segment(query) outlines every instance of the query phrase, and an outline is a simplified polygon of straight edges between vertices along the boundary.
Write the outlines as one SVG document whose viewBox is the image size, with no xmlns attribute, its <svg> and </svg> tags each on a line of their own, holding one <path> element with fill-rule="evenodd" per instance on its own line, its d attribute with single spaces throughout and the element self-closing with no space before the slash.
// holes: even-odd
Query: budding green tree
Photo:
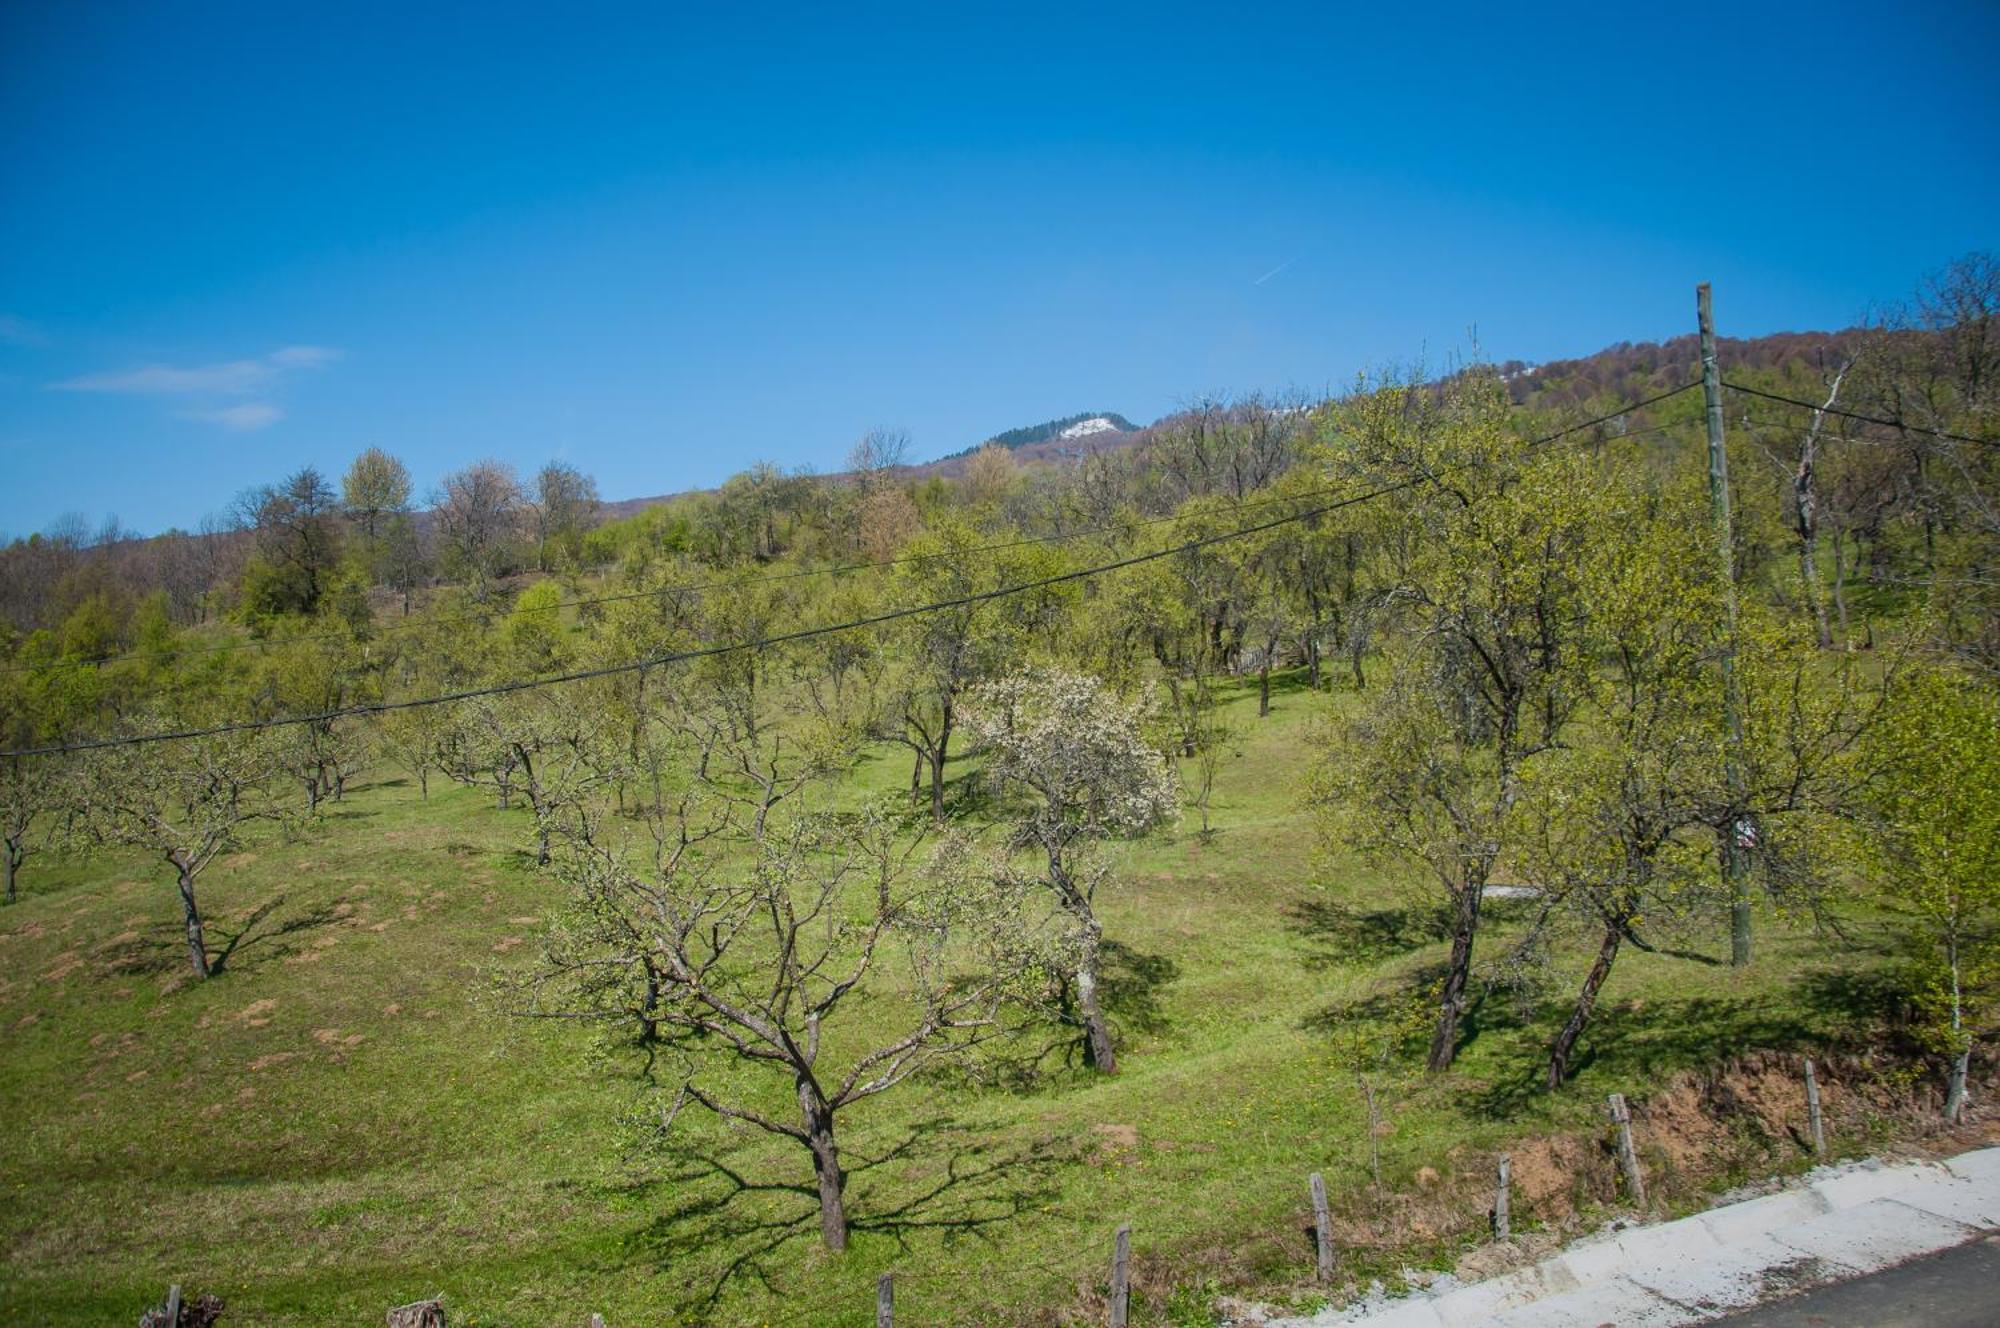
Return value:
<svg viewBox="0 0 2000 1328">
<path fill-rule="evenodd" d="M 1873 788 L 1861 841 L 1884 886 L 1883 901 L 1907 920 L 1922 981 L 1919 993 L 1924 1033 L 1933 1047 L 1951 1058 L 1945 1115 L 1954 1121 L 1963 1114 L 1971 1047 L 1978 1031 L 1994 1015 L 2000 982 L 2000 696 L 1966 675 L 1941 668 L 1913 673 L 1895 695 L 1876 737 L 1883 773 Z"/>
<path fill-rule="evenodd" d="M 1383 532 L 1386 575 L 1408 630 L 1389 658 L 1391 680 L 1356 717 L 1331 727 L 1312 793 L 1335 835 L 1361 850 L 1421 865 L 1451 917 L 1451 950 L 1439 996 L 1428 1065 L 1433 1072 L 1448 1069 L 1456 1054 L 1459 1021 L 1467 1007 L 1484 890 L 1504 852 L 1525 762 L 1561 741 L 1580 695 L 1580 634 L 1588 603 L 1578 578 L 1586 550 L 1608 534 L 1594 498 L 1608 478 L 1582 453 L 1538 450 L 1510 435 L 1505 389 L 1491 373 L 1466 373 L 1439 384 L 1391 384 L 1350 402 L 1342 422 L 1349 464 L 1378 481 L 1389 478 L 1408 487 Z"/>
</svg>

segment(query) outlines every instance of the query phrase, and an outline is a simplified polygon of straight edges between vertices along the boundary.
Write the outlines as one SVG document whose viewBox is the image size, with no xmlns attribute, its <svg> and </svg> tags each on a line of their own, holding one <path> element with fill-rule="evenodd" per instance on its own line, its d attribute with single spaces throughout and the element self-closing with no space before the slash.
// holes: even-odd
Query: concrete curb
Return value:
<svg viewBox="0 0 2000 1328">
<path fill-rule="evenodd" d="M 1876 1272 L 1919 1256 L 1964 1243 L 2000 1226 L 2000 1147 L 1962 1154 L 1946 1163 L 1864 1164 L 1814 1171 L 1801 1186 L 1665 1223 L 1610 1232 L 1586 1239 L 1537 1264 L 1471 1285 L 1457 1285 L 1395 1301 L 1324 1311 L 1314 1317 L 1269 1320 L 1269 1328 L 1326 1328 L 1359 1323 L 1374 1328 L 1590 1328 L 1670 1328 L 1703 1322 L 1796 1291 Z"/>
</svg>

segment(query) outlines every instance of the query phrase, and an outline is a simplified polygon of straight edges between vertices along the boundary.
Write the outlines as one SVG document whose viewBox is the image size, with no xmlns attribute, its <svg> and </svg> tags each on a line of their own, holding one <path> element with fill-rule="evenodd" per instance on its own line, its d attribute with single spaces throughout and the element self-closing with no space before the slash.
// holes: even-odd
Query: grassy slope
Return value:
<svg viewBox="0 0 2000 1328">
<path fill-rule="evenodd" d="M 569 1324 L 595 1309 L 614 1324 L 852 1323 L 870 1302 L 877 1271 L 899 1271 L 899 1307 L 913 1323 L 1010 1321 L 1088 1293 L 1116 1222 L 1132 1219 L 1142 1263 L 1271 1284 L 1308 1276 L 1312 1252 L 1299 1231 L 1306 1171 L 1325 1171 L 1364 1270 L 1373 1223 L 1361 1103 L 1325 1032 L 1325 1013 L 1438 956 L 1437 944 L 1382 935 L 1408 900 L 1394 876 L 1356 862 L 1319 860 L 1298 802 L 1306 720 L 1333 700 L 1287 689 L 1264 721 L 1247 692 L 1233 703 L 1243 743 L 1217 783 L 1215 841 L 1201 846 L 1189 826 L 1125 850 L 1125 869 L 1104 900 L 1109 936 L 1127 948 L 1113 996 L 1125 1032 L 1124 1073 L 1108 1082 L 1066 1072 L 1030 1093 L 914 1085 L 858 1109 L 844 1127 L 857 1237 L 844 1260 L 818 1252 L 806 1197 L 760 1188 L 715 1206 L 729 1185 L 681 1159 L 641 1159 L 620 1125 L 633 1085 L 571 1029 L 510 1019 L 485 996 L 484 974 L 529 956 L 553 889 L 523 864 L 524 813 L 494 811 L 482 795 L 443 787 L 427 805 L 393 776 L 358 788 L 303 840 L 263 845 L 214 867 L 203 884 L 217 945 L 244 933 L 219 978 L 186 983 L 169 876 L 144 861 L 29 868 L 29 897 L 0 917 L 0 1320 L 21 1324 L 129 1324 L 171 1278 L 225 1297 L 232 1322 L 278 1325 L 376 1322 L 385 1306 L 440 1291 L 476 1324 Z M 1607 1089 L 1640 1089 L 1681 1065 L 1814 1036 L 1788 979 L 1823 960 L 1817 942 L 1766 918 L 1755 976 L 1632 953 L 1621 967 L 1577 1085 L 1557 1098 L 1519 1093 L 1547 1033 L 1487 1015 L 1450 1082 L 1393 1088 L 1384 1179 L 1405 1191 L 1419 1168 L 1480 1171 L 1505 1138 L 1587 1120 Z M 699 1122 L 683 1138 L 757 1184 L 811 1179 L 792 1147 Z M 862 776 L 885 787 L 907 777 L 901 759 L 884 758 Z M 1448 1259 L 1460 1236 L 1439 1230 L 1434 1253 Z"/>
</svg>

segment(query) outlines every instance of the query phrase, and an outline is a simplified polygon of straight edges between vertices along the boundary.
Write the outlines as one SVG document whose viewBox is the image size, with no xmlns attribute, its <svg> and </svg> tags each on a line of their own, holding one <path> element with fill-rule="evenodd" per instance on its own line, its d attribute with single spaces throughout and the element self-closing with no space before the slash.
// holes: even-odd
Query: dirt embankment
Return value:
<svg viewBox="0 0 2000 1328">
<path fill-rule="evenodd" d="M 1132 1297 L 1162 1315 L 1196 1286 L 1223 1294 L 1217 1304 L 1237 1322 L 1254 1322 L 1261 1304 L 1300 1306 L 1331 1293 L 1336 1302 L 1377 1276 L 1393 1282 L 1395 1270 L 1450 1265 L 1461 1279 L 1481 1278 L 1542 1257 L 1620 1211 L 1634 1212 L 1620 1172 L 1615 1131 L 1608 1118 L 1601 1128 L 1529 1136 L 1509 1145 L 1514 1239 L 1503 1244 L 1490 1239 L 1496 1156 L 1459 1149 L 1418 1170 L 1412 1185 L 1391 1193 L 1349 1195 L 1334 1213 L 1336 1250 L 1350 1285 L 1327 1289 L 1299 1279 L 1311 1275 L 1311 1215 L 1303 1206 L 1285 1230 L 1247 1239 L 1234 1249 L 1216 1245 L 1134 1258 Z M 1651 1095 L 1630 1102 L 1636 1144 L 1647 1186 L 1646 1216 L 1661 1216 L 1702 1206 L 1726 1190 L 1775 1188 L 1781 1175 L 1812 1166 L 1802 1060 L 1798 1055 L 1754 1050 L 1703 1073 L 1680 1073 Z M 1815 1059 L 1829 1158 L 1884 1153 L 1924 1158 L 2000 1143 L 2000 1113 L 1992 1105 L 1999 1065 L 1977 1059 L 1966 1121 L 1947 1127 L 1941 1119 L 1941 1092 L 1933 1071 L 1886 1054 Z M 1079 1285 L 1075 1302 L 1034 1320 L 1051 1326 L 1102 1322 L 1103 1287 Z"/>
</svg>

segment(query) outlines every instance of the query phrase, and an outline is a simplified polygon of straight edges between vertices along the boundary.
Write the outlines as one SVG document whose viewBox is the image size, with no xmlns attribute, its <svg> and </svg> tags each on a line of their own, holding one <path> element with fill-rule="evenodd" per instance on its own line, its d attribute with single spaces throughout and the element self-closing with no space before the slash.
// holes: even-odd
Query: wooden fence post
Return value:
<svg viewBox="0 0 2000 1328">
<path fill-rule="evenodd" d="M 1309 1189 L 1314 1215 L 1316 1242 L 1316 1276 L 1319 1283 L 1326 1284 L 1333 1280 L 1334 1258 L 1330 1211 L 1325 1183 L 1321 1174 L 1316 1172 L 1309 1175 Z"/>
<path fill-rule="evenodd" d="M 182 1303 L 182 1287 L 178 1284 L 171 1284 L 166 1303 L 166 1322 L 167 1328 L 178 1328 Z"/>
<path fill-rule="evenodd" d="M 1628 1107 L 1623 1093 L 1609 1094 L 1610 1114 L 1618 1128 L 1620 1156 L 1629 1193 L 1634 1203 L 1643 1207 L 1646 1201 L 1644 1182 L 1634 1144 Z"/>
<path fill-rule="evenodd" d="M 877 1328 L 893 1328 L 893 1273 L 885 1272 L 878 1277 L 876 1304 L 876 1320 Z"/>
<path fill-rule="evenodd" d="M 1821 1098 L 1813 1061 L 1808 1057 L 1804 1062 L 1804 1073 L 1808 1115 L 1809 1136 L 1814 1155 L 1823 1155 L 1825 1146 Z"/>
<path fill-rule="evenodd" d="M 1509 1155 L 1503 1154 L 1498 1159 L 1498 1184 L 1493 1216 L 1494 1234 L 1499 1241 L 1510 1240 L 1511 1229 L 1510 1196 L 1511 1172 L 1511 1160 Z"/>
<path fill-rule="evenodd" d="M 1109 1328 L 1127 1328 L 1129 1309 L 1130 1239 L 1130 1224 L 1121 1224 L 1117 1229 L 1115 1241 L 1108 1320 Z"/>
<path fill-rule="evenodd" d="M 607 1328 L 601 1315 L 593 1313 L 590 1317 L 590 1323 L 589 1328 Z"/>
</svg>

